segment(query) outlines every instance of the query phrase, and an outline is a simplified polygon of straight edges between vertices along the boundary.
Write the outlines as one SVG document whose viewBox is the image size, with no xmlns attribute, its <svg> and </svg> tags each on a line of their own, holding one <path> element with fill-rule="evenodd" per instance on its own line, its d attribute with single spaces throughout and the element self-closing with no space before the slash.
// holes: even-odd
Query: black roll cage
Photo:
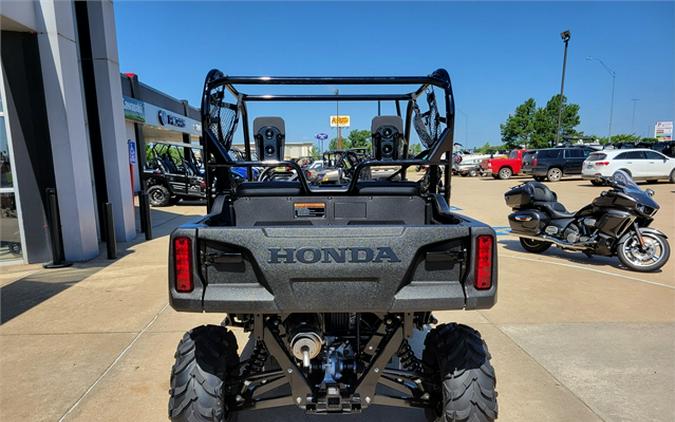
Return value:
<svg viewBox="0 0 675 422">
<path fill-rule="evenodd" d="M 382 166 L 400 166 L 403 174 L 408 166 L 444 166 L 444 194 L 446 201 L 450 203 L 451 189 L 451 159 L 453 150 L 455 113 L 454 98 L 450 77 L 445 69 L 441 68 L 426 76 L 361 76 L 339 77 L 310 77 L 306 76 L 280 77 L 227 76 L 217 69 L 212 69 L 207 75 L 204 86 L 201 108 L 204 156 L 213 157 L 214 162 L 205 159 L 208 208 L 210 210 L 213 201 L 212 188 L 213 174 L 218 168 L 237 167 L 247 167 L 248 181 L 252 181 L 252 168 L 286 166 L 296 169 L 303 195 L 325 194 L 325 189 L 313 190 L 309 187 L 304 174 L 293 161 L 252 161 L 247 104 L 251 102 L 292 102 L 305 101 L 309 102 L 358 101 L 394 101 L 397 113 L 404 120 L 404 157 L 407 157 L 409 143 L 413 125 L 412 120 L 417 99 L 431 87 L 436 87 L 442 90 L 445 104 L 445 116 L 440 117 L 445 126 L 437 141 L 414 159 L 405 159 L 393 161 L 369 160 L 363 161 L 356 166 L 349 188 L 335 193 L 353 194 L 356 190 L 359 176 L 364 168 Z M 212 90 L 222 87 L 237 99 L 237 119 L 241 114 L 245 161 L 234 162 L 209 129 L 210 109 L 209 97 Z M 314 94 L 292 95 L 252 95 L 243 93 L 237 88 L 240 85 L 413 85 L 418 87 L 413 91 L 400 94 L 342 94 L 328 95 Z M 218 186 L 229 186 L 229 172 L 225 171 L 219 174 L 226 182 Z M 429 189 L 437 193 L 440 187 L 434 178 Z M 405 116 L 401 116 L 401 101 L 407 102 Z"/>
</svg>

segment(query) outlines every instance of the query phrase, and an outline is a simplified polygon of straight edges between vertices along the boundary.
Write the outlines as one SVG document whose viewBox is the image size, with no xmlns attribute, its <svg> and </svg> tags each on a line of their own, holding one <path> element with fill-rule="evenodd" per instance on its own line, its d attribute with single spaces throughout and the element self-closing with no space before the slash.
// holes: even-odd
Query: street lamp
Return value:
<svg viewBox="0 0 675 422">
<path fill-rule="evenodd" d="M 610 112 L 609 119 L 608 136 L 608 140 L 611 141 L 612 126 L 613 114 L 614 101 L 615 87 L 615 79 L 616 75 L 615 71 L 608 67 L 601 59 L 594 57 L 589 56 L 585 58 L 588 61 L 596 61 L 601 64 L 603 68 L 607 71 L 612 78 L 612 88 L 611 93 Z"/>
<path fill-rule="evenodd" d="M 336 101 L 336 111 L 337 117 L 336 115 L 337 129 L 337 148 L 338 150 L 342 150 L 342 141 L 340 124 L 339 105 L 339 89 L 335 89 Z"/>
<path fill-rule="evenodd" d="M 560 99 L 558 117 L 558 122 L 556 134 L 556 144 L 560 143 L 561 120 L 562 116 L 562 111 L 564 103 L 563 99 L 564 97 L 564 87 L 567 57 L 568 43 L 571 38 L 571 32 L 568 30 L 561 32 L 560 36 L 564 43 L 564 54 L 562 71 L 562 75 L 560 95 Z"/>
<path fill-rule="evenodd" d="M 634 131 L 634 127 L 636 111 L 636 105 L 639 100 L 640 102 L 640 99 L 636 98 L 631 99 L 631 100 L 633 103 L 632 112 L 631 129 L 631 133 L 635 132 Z"/>
</svg>

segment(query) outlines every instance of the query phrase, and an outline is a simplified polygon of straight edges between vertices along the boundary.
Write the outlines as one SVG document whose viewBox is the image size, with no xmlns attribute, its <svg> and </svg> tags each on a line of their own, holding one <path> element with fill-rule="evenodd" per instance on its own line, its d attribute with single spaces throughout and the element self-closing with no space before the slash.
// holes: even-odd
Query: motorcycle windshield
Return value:
<svg viewBox="0 0 675 422">
<path fill-rule="evenodd" d="M 614 175 L 613 179 L 616 186 L 621 188 L 623 192 L 628 194 L 635 198 L 637 202 L 644 206 L 646 206 L 657 209 L 660 208 L 657 202 L 645 191 L 641 189 L 627 172 L 620 170 Z"/>
<path fill-rule="evenodd" d="M 614 176 L 614 180 L 616 184 L 620 186 L 626 191 L 644 192 L 642 190 L 628 173 L 620 169 Z"/>
</svg>

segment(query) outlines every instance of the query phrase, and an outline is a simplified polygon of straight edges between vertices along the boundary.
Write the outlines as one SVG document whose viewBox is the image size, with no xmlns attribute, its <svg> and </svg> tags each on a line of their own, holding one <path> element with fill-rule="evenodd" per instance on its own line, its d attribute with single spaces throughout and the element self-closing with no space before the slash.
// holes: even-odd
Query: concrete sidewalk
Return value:
<svg viewBox="0 0 675 422">
<path fill-rule="evenodd" d="M 438 320 L 464 322 L 479 329 L 487 341 L 498 376 L 500 421 L 675 421 L 675 293 L 672 261 L 661 274 L 639 274 L 620 269 L 613 260 L 592 259 L 554 252 L 534 256 L 520 251 L 511 237 L 500 237 L 500 293 L 498 306 L 487 312 L 437 312 Z M 26 301 L 41 283 L 57 285 L 33 303 L 14 309 L 0 327 L 0 421 L 78 420 L 139 421 L 167 421 L 168 381 L 174 350 L 184 331 L 203 323 L 220 323 L 224 315 L 208 314 L 178 314 L 167 305 L 166 272 L 168 237 L 159 237 L 152 241 L 127 245 L 123 256 L 114 262 L 99 260 L 72 268 L 46 271 L 39 267 L 18 269 L 13 275 L 2 274 L 2 299 Z M 457 178 L 454 182 L 455 203 L 466 213 L 496 226 L 504 225 L 507 212 L 500 195 L 515 182 Z M 307 417 L 295 409 L 253 412 L 239 416 L 239 421 L 321 420 L 360 421 L 424 420 L 422 412 L 374 407 L 361 415 L 344 417 Z M 563 202 L 570 197 L 572 209 L 600 192 L 596 189 L 581 188 L 578 180 L 553 185 Z M 168 233 L 174 225 L 189 220 L 203 211 L 203 207 L 179 206 L 165 209 L 167 220 L 154 232 L 158 236 Z M 657 199 L 664 207 L 655 226 L 666 230 L 673 240 L 671 185 L 656 185 Z M 247 341 L 243 333 L 237 331 L 240 348 Z"/>
</svg>

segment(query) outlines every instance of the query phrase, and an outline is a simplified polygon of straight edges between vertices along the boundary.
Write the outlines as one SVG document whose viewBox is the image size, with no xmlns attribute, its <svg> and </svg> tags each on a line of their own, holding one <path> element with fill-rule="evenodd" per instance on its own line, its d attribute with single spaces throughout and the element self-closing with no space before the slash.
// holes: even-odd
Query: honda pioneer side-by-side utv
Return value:
<svg viewBox="0 0 675 422">
<path fill-rule="evenodd" d="M 495 377 L 486 344 L 475 329 L 456 323 L 437 324 L 432 311 L 488 309 L 496 303 L 497 264 L 495 233 L 488 225 L 450 211 L 451 163 L 443 157 L 453 157 L 454 98 L 448 72 L 440 69 L 425 77 L 235 77 L 213 70 L 206 77 L 201 108 L 206 166 L 208 214 L 198 222 L 179 227 L 171 234 L 169 260 L 169 289 L 172 308 L 185 312 L 214 312 L 227 314 L 222 325 L 200 326 L 186 333 L 178 346 L 171 375 L 169 418 L 174 421 L 228 421 L 236 412 L 295 405 L 309 414 L 346 414 L 362 412 L 372 405 L 425 409 L 419 413 L 434 421 L 493 421 L 497 416 Z M 248 121 L 254 103 L 283 104 L 287 102 L 330 102 L 376 101 L 396 112 L 372 117 L 372 158 L 358 162 L 348 182 L 335 185 L 310 185 L 296 162 L 283 160 L 286 126 L 281 117 L 260 116 Z M 298 178 L 255 181 L 251 171 L 243 183 L 232 183 L 229 168 L 233 167 L 294 169 Z M 236 131 L 244 139 L 246 161 L 231 162 L 229 151 Z M 407 158 L 413 129 L 426 149 L 414 158 Z M 243 329 L 250 337 L 240 357 L 232 328 Z M 387 178 L 369 179 L 370 169 L 393 166 L 398 169 Z M 409 180 L 407 169 L 418 167 L 426 169 L 421 180 Z M 349 85 L 337 95 L 320 94 L 337 85 Z M 253 142 L 259 159 L 251 160 Z M 280 94 L 268 93 L 281 85 Z M 295 85 L 300 93 L 289 94 Z"/>
</svg>

